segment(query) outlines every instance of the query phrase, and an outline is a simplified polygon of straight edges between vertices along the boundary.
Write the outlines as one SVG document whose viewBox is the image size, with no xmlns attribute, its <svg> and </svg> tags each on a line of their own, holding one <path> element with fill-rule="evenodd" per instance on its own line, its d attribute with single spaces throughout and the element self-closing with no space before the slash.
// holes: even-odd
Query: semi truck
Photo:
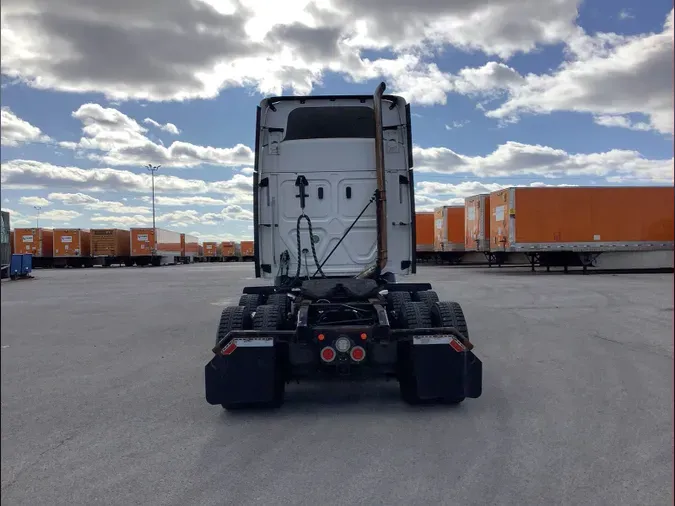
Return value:
<svg viewBox="0 0 675 506">
<path fill-rule="evenodd" d="M 373 95 L 282 96 L 263 99 L 257 108 L 253 186 L 255 276 L 268 281 L 268 285 L 244 287 L 238 304 L 222 309 L 211 358 L 205 366 L 205 396 L 208 403 L 230 410 L 258 406 L 277 408 L 283 405 L 287 383 L 298 381 L 388 378 L 398 381 L 401 399 L 410 404 L 456 403 L 482 395 L 482 362 L 474 353 L 462 307 L 457 301 L 442 301 L 429 283 L 402 281 L 416 272 L 416 237 L 410 105 L 401 96 L 385 95 L 386 84 L 380 83 Z"/>
</svg>

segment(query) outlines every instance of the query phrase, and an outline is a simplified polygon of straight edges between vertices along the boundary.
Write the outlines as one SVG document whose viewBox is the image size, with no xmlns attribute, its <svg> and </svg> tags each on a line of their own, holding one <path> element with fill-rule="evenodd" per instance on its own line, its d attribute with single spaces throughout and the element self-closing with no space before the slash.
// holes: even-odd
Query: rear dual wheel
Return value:
<svg viewBox="0 0 675 506">
<path fill-rule="evenodd" d="M 435 327 L 454 327 L 468 338 L 468 328 L 460 305 L 456 302 L 434 302 L 430 304 L 429 300 L 409 302 L 402 304 L 399 314 L 399 322 L 402 328 L 413 329 Z M 412 345 L 409 341 L 399 343 L 399 384 L 401 397 L 404 402 L 414 405 L 428 402 L 419 397 L 417 390 L 417 381 L 412 356 Z M 430 400 L 446 404 L 460 404 L 466 397 L 449 397 L 445 397 Z"/>
</svg>

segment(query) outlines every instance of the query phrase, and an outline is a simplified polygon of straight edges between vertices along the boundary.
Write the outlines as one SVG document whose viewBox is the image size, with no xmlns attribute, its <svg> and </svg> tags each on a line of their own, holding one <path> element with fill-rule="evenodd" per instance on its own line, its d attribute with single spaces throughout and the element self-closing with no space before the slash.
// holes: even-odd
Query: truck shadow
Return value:
<svg viewBox="0 0 675 506">
<path fill-rule="evenodd" d="M 344 416 L 346 414 L 363 415 L 375 413 L 382 414 L 398 414 L 422 412 L 451 412 L 463 410 L 463 405 L 452 405 L 428 404 L 417 406 L 408 405 L 400 398 L 398 383 L 394 381 L 369 381 L 338 382 L 303 383 L 287 385 L 285 401 L 282 407 L 278 409 L 250 409 L 231 411 L 224 411 L 222 415 L 226 420 L 235 417 L 281 417 L 285 419 L 297 415 L 338 413 Z"/>
</svg>

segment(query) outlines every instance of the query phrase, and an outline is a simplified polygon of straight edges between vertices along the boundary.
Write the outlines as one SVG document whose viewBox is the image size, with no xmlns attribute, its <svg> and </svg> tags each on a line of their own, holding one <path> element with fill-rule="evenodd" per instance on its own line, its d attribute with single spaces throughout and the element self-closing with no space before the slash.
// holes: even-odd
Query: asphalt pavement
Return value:
<svg viewBox="0 0 675 506">
<path fill-rule="evenodd" d="M 277 412 L 229 413 L 205 402 L 202 367 L 209 359 L 222 306 L 236 304 L 243 285 L 254 284 L 252 263 L 160 267 L 33 271 L 36 279 L 1 284 L 2 404 L 2 505 L 237 505 L 408 505 L 664 505 L 673 503 L 673 274 L 566 275 L 559 273 L 530 273 L 522 269 L 422 267 L 416 280 L 432 281 L 442 300 L 458 300 L 464 308 L 476 354 L 484 362 L 483 396 L 454 407 L 410 407 L 400 402 L 396 382 L 288 386 L 286 404 Z"/>
</svg>

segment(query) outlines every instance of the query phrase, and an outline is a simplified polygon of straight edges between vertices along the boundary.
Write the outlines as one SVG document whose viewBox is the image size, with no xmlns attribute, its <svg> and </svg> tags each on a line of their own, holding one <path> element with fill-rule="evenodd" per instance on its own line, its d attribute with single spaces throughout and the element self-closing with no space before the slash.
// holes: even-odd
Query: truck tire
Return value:
<svg viewBox="0 0 675 506">
<path fill-rule="evenodd" d="M 275 343 L 276 354 L 274 394 L 272 400 L 267 403 L 262 407 L 273 408 L 280 408 L 284 401 L 286 379 L 285 374 L 288 361 L 288 355 L 287 348 L 278 343 Z M 267 330 L 279 330 L 283 328 L 284 319 L 282 307 L 277 305 L 266 304 L 258 307 L 253 319 L 253 329 L 262 331 Z"/>
<path fill-rule="evenodd" d="M 411 342 L 399 342 L 399 364 L 398 379 L 401 399 L 408 404 L 414 405 L 422 402 L 417 393 L 417 386 L 411 354 L 412 346 Z M 410 329 L 432 327 L 430 308 L 423 302 L 406 302 L 401 307 L 399 314 L 399 320 L 401 327 Z"/>
<path fill-rule="evenodd" d="M 426 304 L 430 307 L 435 303 L 439 301 L 439 298 L 436 292 L 431 290 L 426 291 L 414 292 L 412 299 L 417 302 L 422 302 Z"/>
<path fill-rule="evenodd" d="M 454 327 L 466 337 L 469 338 L 469 333 L 468 326 L 461 307 L 459 303 L 455 302 L 444 302 L 435 302 L 431 307 L 431 314 L 432 322 L 434 327 Z"/>
<path fill-rule="evenodd" d="M 411 302 L 411 296 L 409 292 L 389 292 L 387 296 L 387 300 L 390 312 L 391 311 L 398 317 L 402 307 L 406 303 Z"/>
<path fill-rule="evenodd" d="M 222 311 L 218 327 L 215 345 L 217 344 L 232 330 L 244 330 L 245 326 L 246 312 L 245 308 L 240 306 L 232 306 L 228 307 L 225 307 Z"/>
<path fill-rule="evenodd" d="M 456 302 L 437 302 L 430 307 L 432 322 L 434 327 L 453 327 L 469 339 L 469 333 L 467 324 L 460 304 Z M 465 397 L 458 397 L 456 398 L 443 398 L 441 399 L 444 404 L 458 404 L 465 400 Z"/>
<path fill-rule="evenodd" d="M 274 305 L 279 307 L 282 312 L 283 319 L 285 320 L 287 316 L 290 311 L 290 305 L 291 299 L 285 294 L 280 293 L 276 293 L 268 296 L 266 303 L 266 305 Z"/>
<path fill-rule="evenodd" d="M 258 306 L 262 303 L 262 296 L 258 294 L 242 294 L 239 300 L 238 306 L 246 308 L 246 309 L 249 314 L 255 311 Z"/>
<path fill-rule="evenodd" d="M 427 328 L 432 327 L 432 322 L 430 308 L 425 302 L 405 302 L 401 307 L 399 314 L 399 321 L 404 328 L 412 329 L 419 328 Z"/>
</svg>

